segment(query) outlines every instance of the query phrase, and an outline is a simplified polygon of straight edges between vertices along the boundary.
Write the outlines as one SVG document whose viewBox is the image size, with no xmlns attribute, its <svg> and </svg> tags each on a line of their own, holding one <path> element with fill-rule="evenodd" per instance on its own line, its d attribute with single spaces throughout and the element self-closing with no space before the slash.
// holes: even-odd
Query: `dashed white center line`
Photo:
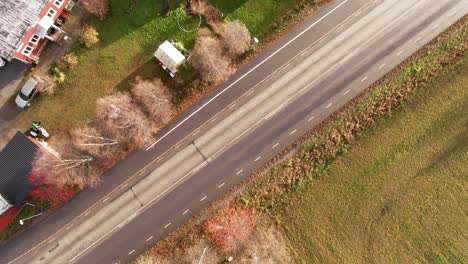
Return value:
<svg viewBox="0 0 468 264">
<path fill-rule="evenodd" d="M 415 43 L 422 39 L 423 38 L 419 37 L 413 41 L 415 42 Z"/>
<path fill-rule="evenodd" d="M 237 104 L 235 103 L 231 104 L 228 108 L 228 110 L 232 108 Z"/>
<path fill-rule="evenodd" d="M 104 203 L 105 202 L 110 198 L 108 197 L 106 197 L 102 202 Z"/>
<path fill-rule="evenodd" d="M 164 226 L 164 230 L 165 229 L 171 225 L 170 221 L 169 223 Z"/>
<path fill-rule="evenodd" d="M 201 202 L 207 198 L 207 196 L 204 196 L 204 197 L 200 199 L 200 203 Z"/>
<path fill-rule="evenodd" d="M 188 212 L 189 212 L 189 209 L 186 210 L 181 214 L 184 215 Z"/>
<path fill-rule="evenodd" d="M 127 254 L 130 255 L 135 252 L 135 249 L 132 250 Z"/>
<path fill-rule="evenodd" d="M 365 77 L 362 79 L 361 78 L 361 82 L 365 82 L 363 81 L 367 80 L 368 77 L 367 76 Z"/>
<path fill-rule="evenodd" d="M 253 89 L 247 93 L 247 95 L 251 95 L 254 91 L 254 89 Z"/>
<path fill-rule="evenodd" d="M 432 30 L 436 29 L 439 25 L 440 24 L 435 24 L 432 28 Z"/>
<path fill-rule="evenodd" d="M 315 118 L 315 116 L 313 116 L 306 121 L 309 122 Z"/>
<path fill-rule="evenodd" d="M 218 187 L 219 188 L 223 187 L 225 184 L 225 182 L 221 183 Z"/>
<path fill-rule="evenodd" d="M 330 103 L 324 108 L 328 109 L 332 104 L 333 103 Z"/>
<path fill-rule="evenodd" d="M 147 238 L 146 241 L 146 242 L 150 241 L 153 237 L 154 236 L 151 236 Z"/>
<path fill-rule="evenodd" d="M 261 156 L 259 156 L 253 161 L 255 162 L 259 160 L 260 158 L 261 160 Z"/>
<path fill-rule="evenodd" d="M 280 144 L 278 143 L 275 144 L 271 147 L 274 148 L 278 146 Z"/>
<path fill-rule="evenodd" d="M 381 64 L 378 68 L 378 69 L 382 69 L 386 64 L 387 63 L 385 63 Z"/>
<path fill-rule="evenodd" d="M 400 50 L 397 54 L 397 55 L 401 55 L 404 51 L 405 50 Z"/>
<path fill-rule="evenodd" d="M 289 134 L 292 135 L 296 132 L 298 131 L 296 129 L 294 130 Z"/>
<path fill-rule="evenodd" d="M 238 175 L 243 172 L 243 169 L 241 169 L 235 174 Z"/>
<path fill-rule="evenodd" d="M 350 91 L 351 90 L 347 90 L 344 94 L 345 95 L 349 93 Z"/>
</svg>

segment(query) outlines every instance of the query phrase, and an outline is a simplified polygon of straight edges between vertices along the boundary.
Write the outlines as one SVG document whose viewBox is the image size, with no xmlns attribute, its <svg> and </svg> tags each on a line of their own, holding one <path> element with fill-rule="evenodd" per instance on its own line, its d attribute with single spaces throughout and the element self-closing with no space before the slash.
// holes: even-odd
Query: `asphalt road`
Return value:
<svg viewBox="0 0 468 264">
<path fill-rule="evenodd" d="M 315 126 L 465 14 L 468 6 L 463 0 L 441 1 L 432 0 L 418 1 L 377 0 L 373 1 L 346 0 L 334 2 L 293 31 L 245 67 L 225 84 L 181 116 L 163 131 L 147 152 L 137 152 L 106 175 L 106 180 L 112 175 L 117 183 L 107 181 L 100 190 L 86 191 L 64 208 L 23 236 L 1 249 L 0 263 L 7 263 L 13 259 L 17 263 L 110 263 L 130 260 L 166 235 L 243 179 L 300 136 Z"/>
</svg>

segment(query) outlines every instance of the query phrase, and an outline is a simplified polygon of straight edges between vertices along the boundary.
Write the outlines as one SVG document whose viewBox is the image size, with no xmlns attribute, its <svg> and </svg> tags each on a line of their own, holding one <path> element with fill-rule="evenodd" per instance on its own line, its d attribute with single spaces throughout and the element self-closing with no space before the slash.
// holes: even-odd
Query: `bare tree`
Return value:
<svg viewBox="0 0 468 264">
<path fill-rule="evenodd" d="M 145 80 L 140 77 L 137 77 L 136 82 L 133 88 L 132 87 L 132 92 L 136 100 L 141 103 L 150 116 L 155 122 L 157 127 L 161 127 L 168 122 L 174 114 L 171 101 L 171 95 L 168 89 L 158 77 L 152 80 Z"/>
<path fill-rule="evenodd" d="M 169 259 L 163 256 L 156 254 L 152 252 L 146 252 L 138 257 L 133 263 L 134 264 L 169 264 L 174 263 Z"/>
<path fill-rule="evenodd" d="M 54 145 L 54 149 L 60 153 L 60 157 L 56 157 L 44 151 L 39 151 L 36 156 L 33 162 L 32 167 L 38 178 L 41 178 L 44 184 L 54 184 L 58 186 L 75 186 L 82 189 L 88 186 L 94 187 L 97 186 L 100 181 L 100 174 L 95 165 L 94 158 L 81 152 L 70 146 L 69 142 L 60 142 Z"/>
<path fill-rule="evenodd" d="M 288 248 L 283 238 L 283 235 L 276 228 L 272 227 L 265 227 L 261 226 L 263 227 L 258 227 L 256 231 L 249 240 L 243 243 L 241 251 L 238 258 L 242 260 L 248 260 L 248 263 L 276 264 L 279 263 L 292 263 L 292 259 L 289 253 Z"/>
<path fill-rule="evenodd" d="M 193 67 L 198 70 L 203 80 L 216 84 L 217 84 L 223 81 L 230 75 L 232 71 L 231 66 L 231 62 L 230 58 L 225 55 L 223 49 L 221 42 L 217 38 L 210 36 L 200 35 L 202 36 L 198 36 L 195 44 L 193 58 Z"/>
<path fill-rule="evenodd" d="M 198 1 L 190 1 L 191 3 L 192 10 L 193 10 L 198 14 L 202 15 L 208 23 L 213 24 L 221 23 L 223 15 L 221 11 L 215 7 L 206 3 L 206 1 L 200 1 L 196 0 Z"/>
<path fill-rule="evenodd" d="M 104 128 L 107 133 L 120 142 L 126 142 L 132 146 L 141 147 L 149 141 L 153 137 L 154 128 L 145 115 L 132 100 L 128 93 L 118 92 L 98 100 L 97 121 Z"/>
<path fill-rule="evenodd" d="M 246 52 L 250 47 L 251 41 L 251 37 L 249 31 L 245 25 L 238 20 L 234 21 L 231 21 L 219 27 L 215 26 L 217 33 L 221 35 L 222 42 L 227 49 L 229 53 L 234 58 Z"/>
<path fill-rule="evenodd" d="M 79 2 L 81 2 L 86 11 L 95 16 L 102 21 L 103 20 L 105 19 L 108 13 L 109 9 L 109 5 L 107 0 L 83 0 Z"/>
</svg>

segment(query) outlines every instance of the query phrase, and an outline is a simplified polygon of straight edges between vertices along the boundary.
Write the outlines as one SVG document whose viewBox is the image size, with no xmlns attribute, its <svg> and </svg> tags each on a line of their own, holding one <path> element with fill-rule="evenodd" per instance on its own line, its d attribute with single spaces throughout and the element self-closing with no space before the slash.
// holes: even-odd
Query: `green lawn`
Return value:
<svg viewBox="0 0 468 264">
<path fill-rule="evenodd" d="M 406 106 L 361 137 L 353 146 L 349 152 L 336 160 L 325 173 L 297 192 L 291 202 L 280 215 L 292 248 L 303 263 L 468 263 L 468 198 L 467 194 L 468 180 L 468 88 L 468 64 L 463 71 L 451 79 L 444 79 L 423 90 Z"/>
<path fill-rule="evenodd" d="M 179 29 L 177 22 L 177 17 L 181 18 L 181 23 L 187 28 L 193 28 L 199 21 L 195 18 L 189 18 L 184 15 L 182 9 L 178 8 L 183 1 L 179 0 L 171 1 L 172 11 L 168 17 L 161 16 L 161 1 L 149 0 L 111 0 L 111 11 L 108 19 L 102 22 L 93 19 L 92 23 L 100 34 L 100 43 L 90 51 L 79 45 L 75 45 L 74 52 L 79 55 L 80 63 L 78 67 L 68 72 L 66 83 L 52 96 L 42 96 L 26 111 L 21 119 L 24 125 L 34 120 L 41 120 L 53 134 L 62 131 L 66 131 L 94 118 L 95 102 L 97 98 L 104 96 L 115 90 L 127 90 L 136 76 L 141 75 L 149 78 L 158 76 L 164 78 L 167 84 L 178 98 L 182 96 L 194 74 L 190 69 L 182 69 L 183 82 L 177 82 L 169 79 L 165 73 L 161 71 L 152 57 L 152 53 L 163 40 L 170 39 L 181 42 L 187 49 L 191 49 L 194 43 L 195 33 L 186 33 Z M 270 0 L 245 0 L 241 1 L 217 0 L 213 3 L 222 10 L 228 19 L 239 19 L 245 22 L 254 35 L 261 34 L 268 30 L 270 24 L 288 11 L 292 9 L 299 0 L 274 1 Z"/>
</svg>

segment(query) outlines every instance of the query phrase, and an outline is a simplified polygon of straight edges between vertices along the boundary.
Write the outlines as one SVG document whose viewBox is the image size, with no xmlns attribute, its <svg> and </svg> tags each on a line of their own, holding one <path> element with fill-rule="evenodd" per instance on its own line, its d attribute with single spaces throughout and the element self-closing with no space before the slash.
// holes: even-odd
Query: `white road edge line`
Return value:
<svg viewBox="0 0 468 264">
<path fill-rule="evenodd" d="M 432 30 L 436 29 L 439 25 L 440 24 L 435 24 L 432 28 Z"/>
<path fill-rule="evenodd" d="M 204 197 L 200 199 L 200 203 L 201 202 L 207 198 L 207 196 L 204 196 Z"/>
<path fill-rule="evenodd" d="M 367 80 L 368 77 L 367 76 L 365 77 L 362 79 L 361 78 L 361 82 L 365 82 L 363 81 Z"/>
<path fill-rule="evenodd" d="M 329 103 L 325 108 L 327 109 L 331 106 L 332 106 L 333 103 Z"/>
<path fill-rule="evenodd" d="M 386 63 L 381 64 L 378 68 L 379 69 L 383 69 L 381 68 L 385 67 Z"/>
<path fill-rule="evenodd" d="M 153 237 L 154 236 L 151 236 L 147 238 L 146 241 L 146 242 L 150 241 Z"/>
<path fill-rule="evenodd" d="M 397 55 L 401 55 L 404 51 L 403 49 L 401 50 L 397 53 Z"/>
<path fill-rule="evenodd" d="M 350 89 L 349 89 L 343 94 L 345 95 L 349 93 L 350 91 Z"/>
<path fill-rule="evenodd" d="M 419 37 L 413 41 L 415 42 L 415 43 L 421 40 L 422 38 L 423 37 Z"/>
<path fill-rule="evenodd" d="M 218 189 L 224 186 L 225 184 L 225 182 L 221 183 L 218 187 Z"/>
<path fill-rule="evenodd" d="M 324 19 L 334 12 L 339 8 L 350 0 L 345 0 L 327 13 L 312 24 L 299 33 L 271 54 L 266 58 L 229 85 L 193 112 L 179 123 L 172 128 L 165 134 L 162 136 L 147 148 L 146 151 L 152 148 L 158 143 L 165 138 L 176 129 L 186 122 L 189 119 L 200 111 L 210 103 L 216 99 L 244 78 L 274 56 L 301 36 L 315 26 Z"/>
<path fill-rule="evenodd" d="M 247 94 L 247 96 L 251 95 L 254 91 L 254 89 L 250 90 Z"/>
<path fill-rule="evenodd" d="M 110 198 L 108 197 L 106 197 L 102 202 L 104 203 L 105 202 Z"/>
</svg>

